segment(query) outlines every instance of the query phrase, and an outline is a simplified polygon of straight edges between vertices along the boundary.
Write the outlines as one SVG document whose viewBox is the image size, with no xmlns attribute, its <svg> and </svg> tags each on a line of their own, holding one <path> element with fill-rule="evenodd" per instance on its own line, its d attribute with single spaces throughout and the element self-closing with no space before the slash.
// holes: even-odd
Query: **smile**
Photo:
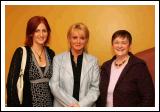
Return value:
<svg viewBox="0 0 160 112">
<path fill-rule="evenodd" d="M 115 49 L 118 51 L 124 51 L 124 49 Z"/>
</svg>

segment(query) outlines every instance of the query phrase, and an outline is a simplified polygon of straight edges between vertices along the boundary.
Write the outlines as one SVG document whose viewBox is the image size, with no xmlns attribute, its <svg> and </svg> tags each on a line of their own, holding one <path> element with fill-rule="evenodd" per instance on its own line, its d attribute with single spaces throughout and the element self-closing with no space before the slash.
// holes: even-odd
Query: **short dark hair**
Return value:
<svg viewBox="0 0 160 112">
<path fill-rule="evenodd" d="M 112 43 L 113 45 L 113 41 L 118 37 L 127 38 L 129 41 L 129 45 L 131 45 L 132 41 L 132 37 L 130 33 L 128 31 L 124 30 L 119 30 L 115 32 L 112 36 Z"/>
<path fill-rule="evenodd" d="M 36 30 L 36 29 L 40 23 L 44 23 L 45 27 L 46 26 L 48 34 L 47 40 L 46 40 L 45 44 L 49 42 L 51 30 L 47 20 L 45 17 L 41 16 L 32 16 L 34 17 L 30 18 L 27 24 L 26 32 L 26 36 L 25 45 L 28 46 L 32 46 L 33 44 L 33 36 Z"/>
</svg>

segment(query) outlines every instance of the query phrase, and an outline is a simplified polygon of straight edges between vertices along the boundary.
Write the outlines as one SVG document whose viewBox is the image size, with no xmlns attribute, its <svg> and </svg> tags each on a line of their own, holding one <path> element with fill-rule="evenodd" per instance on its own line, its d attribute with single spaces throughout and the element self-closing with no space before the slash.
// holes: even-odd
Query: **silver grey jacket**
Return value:
<svg viewBox="0 0 160 112">
<path fill-rule="evenodd" d="M 99 91 L 99 78 L 100 76 L 98 62 L 96 58 L 95 57 L 85 53 L 83 53 L 82 69 L 81 73 L 80 86 L 79 101 L 77 101 L 73 96 L 72 98 L 74 82 L 72 67 L 71 62 L 70 52 L 65 52 L 61 54 L 54 57 L 53 62 L 53 73 L 52 77 L 49 82 L 52 94 L 54 95 L 54 99 L 53 106 L 60 107 L 67 106 L 72 103 L 78 103 L 80 106 L 84 106 L 89 107 L 94 106 L 96 101 L 99 96 L 100 92 Z"/>
</svg>

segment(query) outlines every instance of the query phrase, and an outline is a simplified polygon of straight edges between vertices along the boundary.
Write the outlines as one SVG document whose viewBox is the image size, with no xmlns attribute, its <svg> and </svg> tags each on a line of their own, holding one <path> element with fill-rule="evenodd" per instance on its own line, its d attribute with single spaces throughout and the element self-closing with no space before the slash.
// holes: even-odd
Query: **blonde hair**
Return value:
<svg viewBox="0 0 160 112">
<path fill-rule="evenodd" d="M 72 31 L 76 29 L 84 31 L 85 35 L 86 38 L 89 39 L 89 31 L 87 26 L 82 23 L 78 23 L 74 24 L 70 27 L 68 31 L 67 36 L 68 38 L 70 36 Z"/>
<path fill-rule="evenodd" d="M 77 24 L 73 24 L 69 29 L 67 33 L 67 38 L 69 38 L 71 34 L 72 31 L 76 29 L 76 30 L 80 30 L 84 32 L 85 34 L 85 39 L 86 37 L 88 43 L 89 38 L 89 32 L 88 28 L 85 24 L 81 23 L 75 23 Z M 85 46 L 84 51 L 87 52 L 87 48 Z"/>
</svg>

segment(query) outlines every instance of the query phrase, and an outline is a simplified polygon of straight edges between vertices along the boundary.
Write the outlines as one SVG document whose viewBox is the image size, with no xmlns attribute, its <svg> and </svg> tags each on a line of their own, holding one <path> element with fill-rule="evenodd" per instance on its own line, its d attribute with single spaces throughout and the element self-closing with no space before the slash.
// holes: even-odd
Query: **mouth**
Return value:
<svg viewBox="0 0 160 112">
<path fill-rule="evenodd" d="M 123 50 L 125 49 L 116 49 L 116 51 L 121 52 L 125 51 Z"/>
<path fill-rule="evenodd" d="M 38 38 L 40 41 L 42 41 L 46 38 L 45 37 L 42 37 Z"/>
<path fill-rule="evenodd" d="M 82 45 L 74 45 L 78 47 Z"/>
</svg>

